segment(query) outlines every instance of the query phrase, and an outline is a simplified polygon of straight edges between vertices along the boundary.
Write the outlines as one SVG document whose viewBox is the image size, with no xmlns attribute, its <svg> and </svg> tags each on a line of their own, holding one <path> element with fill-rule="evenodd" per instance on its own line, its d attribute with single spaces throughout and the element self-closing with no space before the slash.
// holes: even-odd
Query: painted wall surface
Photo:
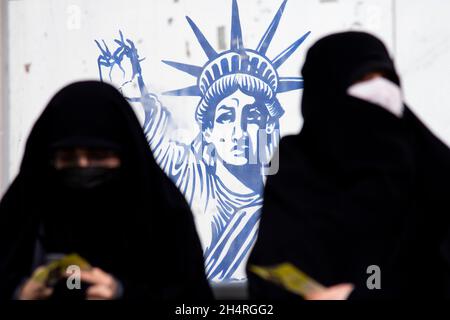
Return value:
<svg viewBox="0 0 450 320">
<path fill-rule="evenodd" d="M 5 164 L 7 156 L 6 151 L 6 143 L 5 126 L 4 128 L 6 113 L 5 115 L 4 92 L 4 83 L 5 77 L 0 77 L 0 196 L 3 195 L 6 182 L 4 173 L 6 165 Z M 5 8 L 5 3 L 0 2 L 0 62 L 0 66 L 1 74 L 5 73 L 4 72 L 5 48 L 3 47 L 5 30 L 4 29 L 4 20 L 6 15 Z"/>
<path fill-rule="evenodd" d="M 449 88 L 450 28 L 446 27 L 446 20 L 450 15 L 450 5 L 439 0 L 423 1 L 389 0 L 233 0 L 95 0 L 24 0 L 9 2 L 9 96 L 9 150 L 8 169 L 10 180 L 16 174 L 26 138 L 33 123 L 51 96 L 64 85 L 79 79 L 101 79 L 115 84 L 131 102 L 140 119 L 157 161 L 185 195 L 192 208 L 204 249 L 208 277 L 213 281 L 237 281 L 245 279 L 244 266 L 249 250 L 255 241 L 262 202 L 263 173 L 276 173 L 276 166 L 268 162 L 281 136 L 297 133 L 301 128 L 300 102 L 302 82 L 300 70 L 307 49 L 318 39 L 328 33 L 352 29 L 370 31 L 383 39 L 396 60 L 403 79 L 406 100 L 443 140 L 450 143 L 450 122 L 449 99 L 444 94 Z"/>
</svg>

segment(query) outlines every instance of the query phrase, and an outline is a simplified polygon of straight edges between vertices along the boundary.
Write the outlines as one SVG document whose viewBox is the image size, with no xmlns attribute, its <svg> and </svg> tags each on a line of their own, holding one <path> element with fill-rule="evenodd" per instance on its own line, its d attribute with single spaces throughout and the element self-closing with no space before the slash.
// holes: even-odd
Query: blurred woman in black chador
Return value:
<svg viewBox="0 0 450 320">
<path fill-rule="evenodd" d="M 19 173 L 0 204 L 0 298 L 36 299 L 59 298 L 169 300 L 209 300 L 212 296 L 204 272 L 202 251 L 190 211 L 182 195 L 156 164 L 134 112 L 119 92 L 109 85 L 94 81 L 76 83 L 66 87 L 56 94 L 34 126 L 28 140 Z M 87 260 L 93 268 L 81 272 L 82 290 L 68 290 L 64 280 L 54 287 L 49 287 L 30 278 L 31 273 L 50 255 L 75 253 Z"/>
<path fill-rule="evenodd" d="M 304 86 L 302 105 L 304 125 L 299 135 L 282 138 L 279 149 L 280 168 L 277 174 L 268 178 L 258 240 L 249 260 L 248 265 L 269 266 L 289 261 L 327 287 L 345 282 L 353 284 L 354 288 L 349 297 L 358 299 L 416 297 L 441 297 L 448 293 L 450 283 L 445 280 L 449 273 L 450 255 L 444 241 L 449 224 L 450 206 L 448 191 L 450 180 L 450 150 L 434 136 L 402 102 L 399 77 L 383 43 L 371 35 L 360 32 L 346 32 L 328 36 L 318 41 L 309 51 L 303 68 Z M 286 291 L 260 279 L 249 271 L 250 297 L 282 299 L 297 298 Z M 369 276 L 374 275 L 379 266 L 379 283 Z"/>
</svg>

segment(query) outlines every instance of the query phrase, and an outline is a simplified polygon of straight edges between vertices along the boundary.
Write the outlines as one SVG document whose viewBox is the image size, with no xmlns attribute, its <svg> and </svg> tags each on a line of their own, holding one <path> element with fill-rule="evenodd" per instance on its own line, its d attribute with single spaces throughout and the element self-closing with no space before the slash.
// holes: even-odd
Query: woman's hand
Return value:
<svg viewBox="0 0 450 320">
<path fill-rule="evenodd" d="M 346 300 L 352 291 L 353 291 L 354 287 L 352 284 L 340 284 L 338 285 L 332 286 L 320 291 L 315 292 L 307 295 L 305 300 Z"/>
<path fill-rule="evenodd" d="M 86 299 L 91 300 L 110 300 L 119 298 L 120 294 L 120 285 L 118 281 L 111 275 L 105 272 L 99 268 L 91 268 L 93 269 L 81 271 L 81 275 L 80 280 L 91 285 L 86 289 Z"/>
<path fill-rule="evenodd" d="M 53 294 L 53 289 L 46 286 L 44 282 L 37 281 L 32 278 L 28 278 L 19 290 L 17 297 L 17 299 L 22 300 L 44 300 L 49 298 Z M 45 267 L 38 267 L 35 272 L 38 272 Z"/>
</svg>

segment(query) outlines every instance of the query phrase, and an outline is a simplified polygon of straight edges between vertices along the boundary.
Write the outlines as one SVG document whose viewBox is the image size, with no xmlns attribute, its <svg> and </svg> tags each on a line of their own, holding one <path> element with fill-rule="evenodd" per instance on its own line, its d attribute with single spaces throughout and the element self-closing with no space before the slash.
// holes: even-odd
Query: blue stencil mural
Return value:
<svg viewBox="0 0 450 320">
<path fill-rule="evenodd" d="M 266 53 L 277 29 L 287 2 L 284 1 L 255 49 L 246 48 L 243 40 L 237 0 L 232 1 L 230 49 L 223 52 L 217 52 L 192 20 L 187 16 L 187 21 L 207 57 L 207 61 L 196 65 L 164 60 L 163 63 L 195 78 L 195 83 L 191 86 L 166 92 L 165 95 L 180 96 L 199 96 L 199 101 L 194 115 L 199 128 L 196 138 L 188 145 L 170 138 L 170 128 L 171 114 L 154 93 L 148 92 L 144 80 L 137 48 L 134 43 L 120 32 L 120 38 L 115 40 L 116 49 L 112 53 L 105 42 L 96 41 L 101 53 L 98 59 L 100 78 L 118 82 L 111 77 L 114 70 L 123 75 L 121 88 L 131 82 L 137 83 L 141 95 L 135 97 L 125 96 L 129 101 L 140 103 L 144 109 L 145 118 L 143 127 L 150 146 L 158 163 L 176 184 L 183 193 L 196 214 L 197 223 L 207 224 L 207 228 L 201 228 L 200 236 L 206 245 L 204 254 L 207 277 L 213 281 L 245 281 L 245 263 L 257 236 L 265 174 L 270 166 L 270 160 L 279 141 L 279 121 L 285 111 L 277 98 L 278 94 L 303 88 L 303 80 L 299 77 L 284 77 L 279 75 L 277 70 L 296 50 L 308 36 L 309 31 L 274 58 L 267 57 Z M 131 74 L 127 75 L 123 65 L 126 61 L 131 67 Z"/>
</svg>

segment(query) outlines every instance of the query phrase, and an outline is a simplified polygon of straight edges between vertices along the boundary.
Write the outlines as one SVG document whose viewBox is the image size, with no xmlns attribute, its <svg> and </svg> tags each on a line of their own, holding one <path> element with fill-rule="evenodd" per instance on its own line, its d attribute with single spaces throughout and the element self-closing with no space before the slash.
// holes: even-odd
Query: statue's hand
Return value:
<svg viewBox="0 0 450 320">
<path fill-rule="evenodd" d="M 97 61 L 101 80 L 106 80 L 115 84 L 124 95 L 126 97 L 132 99 L 140 98 L 145 93 L 145 86 L 143 81 L 140 63 L 143 59 L 140 59 L 136 48 L 133 42 L 129 39 L 125 40 L 121 30 L 120 33 L 120 38 L 114 40 L 118 46 L 112 54 L 104 40 L 102 40 L 102 45 L 99 41 L 95 41 L 101 53 L 99 56 Z"/>
</svg>

